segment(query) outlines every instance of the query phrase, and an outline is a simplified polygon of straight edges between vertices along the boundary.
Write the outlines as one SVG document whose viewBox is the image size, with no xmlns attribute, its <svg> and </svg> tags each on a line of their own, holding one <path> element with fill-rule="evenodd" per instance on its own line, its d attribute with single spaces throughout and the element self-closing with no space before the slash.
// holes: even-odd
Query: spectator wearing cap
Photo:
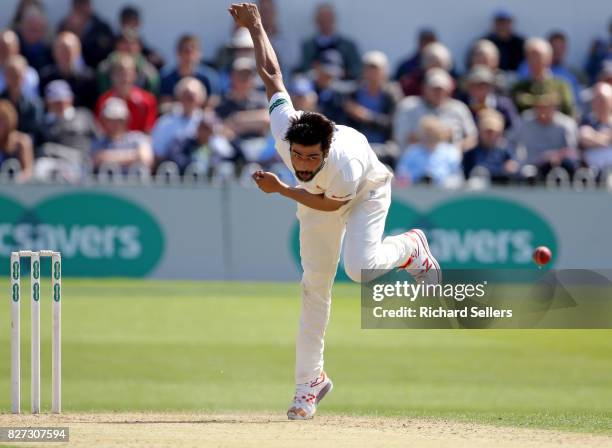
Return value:
<svg viewBox="0 0 612 448">
<path fill-rule="evenodd" d="M 482 65 L 473 66 L 463 81 L 464 92 L 459 96 L 468 106 L 477 124 L 480 111 L 487 109 L 492 109 L 497 111 L 502 115 L 504 122 L 504 127 L 506 130 L 515 125 L 518 119 L 518 113 L 512 101 L 507 97 L 500 95 L 495 92 L 495 76 L 491 70 L 486 66 Z"/>
<path fill-rule="evenodd" d="M 451 97 L 454 86 L 454 82 L 449 74 L 441 68 L 432 68 L 426 73 L 424 91 L 422 96 L 412 96 L 402 99 L 396 109 L 393 120 L 393 130 L 394 140 L 403 148 L 418 141 L 418 124 L 425 115 L 432 115 L 437 116 L 450 132 L 450 141 L 457 147 L 464 151 L 473 148 L 477 142 L 477 130 L 471 112 L 465 104 Z"/>
<path fill-rule="evenodd" d="M 101 119 L 102 115 L 101 113 L 106 103 L 109 99 L 114 97 L 123 99 L 126 103 L 130 113 L 129 116 L 128 129 L 135 131 L 150 132 L 154 125 L 157 117 L 157 102 L 155 97 L 150 93 L 136 86 L 135 87 L 136 69 L 134 61 L 132 57 L 121 53 L 113 62 L 111 69 L 112 88 L 99 97 L 96 107 L 96 118 Z"/>
<path fill-rule="evenodd" d="M 162 160 L 166 159 L 172 146 L 194 136 L 196 131 L 197 126 L 203 114 L 203 108 L 207 99 L 207 94 L 205 88 L 199 80 L 193 77 L 185 77 L 176 84 L 175 91 L 175 98 L 178 102 L 173 109 L 173 110 L 161 116 L 157 121 L 152 133 L 152 139 L 153 149 L 157 160 Z"/>
<path fill-rule="evenodd" d="M 520 81 L 514 85 L 511 91 L 512 98 L 519 111 L 522 112 L 532 106 L 528 102 L 533 95 L 543 90 L 555 92 L 559 100 L 559 108 L 562 113 L 570 116 L 574 116 L 575 112 L 573 95 L 570 88 L 566 82 L 560 79 L 555 78 L 550 68 L 552 61 L 552 47 L 546 40 L 539 38 L 529 38 L 525 44 L 526 59 L 530 74 L 530 78 L 525 80 Z"/>
<path fill-rule="evenodd" d="M 78 107 L 85 107 L 93 111 L 98 95 L 97 85 L 94 71 L 83 63 L 81 55 L 81 43 L 78 37 L 73 33 L 66 31 L 58 34 L 53 45 L 53 51 L 54 63 L 43 68 L 40 73 L 41 81 L 41 94 L 50 82 L 61 79 L 65 80 L 70 86 L 74 94 L 74 104 Z"/>
<path fill-rule="evenodd" d="M 146 44 L 141 33 L 141 14 L 138 8 L 132 5 L 126 5 L 120 10 L 119 17 L 119 34 L 135 35 L 140 42 L 143 54 L 149 63 L 150 63 L 158 70 L 164 66 L 164 61 L 161 55 L 155 50 Z"/>
<path fill-rule="evenodd" d="M 560 100 L 558 91 L 553 86 L 545 87 L 533 94 L 525 94 L 524 101 L 533 107 L 522 114 L 520 124 L 510 135 L 511 141 L 517 149 L 517 153 L 525 152 L 525 162 L 537 166 L 544 177 L 553 167 L 561 166 L 572 175 L 576 167 L 578 159 L 577 150 L 577 126 L 573 119 L 557 110 Z"/>
<path fill-rule="evenodd" d="M 345 68 L 344 76 L 350 79 L 357 79 L 361 72 L 361 62 L 360 53 L 354 41 L 338 33 L 336 29 L 336 14 L 332 5 L 327 2 L 318 6 L 315 12 L 315 22 L 317 29 L 317 34 L 302 43 L 302 57 L 301 62 L 298 68 L 299 72 L 306 73 L 311 70 L 314 62 L 318 59 L 320 54 L 330 50 L 334 50 L 340 54 L 342 59 L 342 63 Z"/>
<path fill-rule="evenodd" d="M 317 112 L 317 103 L 318 97 L 313 82 L 305 76 L 298 75 L 293 80 L 289 89 L 289 93 L 291 96 L 291 101 L 295 110 L 301 110 L 307 112 Z"/>
<path fill-rule="evenodd" d="M 177 65 L 164 67 L 161 73 L 161 103 L 164 104 L 172 101 L 176 86 L 180 80 L 186 77 L 193 77 L 199 80 L 204 86 L 208 95 L 209 106 L 213 107 L 218 104 L 220 92 L 220 83 L 219 74 L 214 68 L 202 63 L 202 53 L 200 40 L 195 35 L 189 34 L 185 34 L 180 37 L 177 43 L 176 49 Z"/>
<path fill-rule="evenodd" d="M 494 43 L 498 49 L 500 54 L 499 69 L 506 71 L 516 71 L 524 56 L 524 38 L 514 32 L 514 16 L 510 11 L 504 8 L 501 8 L 493 13 L 493 27 L 491 32 L 483 38 Z"/>
<path fill-rule="evenodd" d="M 611 18 L 608 25 L 608 36 L 603 38 L 596 39 L 592 42 L 587 60 L 585 64 L 585 70 L 590 79 L 590 82 L 596 82 L 606 62 L 611 63 L 612 61 L 612 18 Z"/>
<path fill-rule="evenodd" d="M 497 111 L 492 109 L 485 109 L 480 111 L 478 119 L 479 139 L 476 147 L 464 153 L 462 163 L 465 177 L 469 179 L 475 168 L 480 167 L 486 169 L 490 176 L 492 181 L 496 183 L 506 183 L 516 177 L 519 169 L 519 164 L 515 159 L 506 139 L 504 137 L 504 132 L 505 120 L 503 115 Z"/>
<path fill-rule="evenodd" d="M 51 49 L 48 42 L 48 22 L 43 6 L 36 4 L 30 4 L 25 8 L 16 28 L 17 33 L 20 43 L 21 53 L 27 60 L 30 66 L 37 71 L 52 62 Z"/>
<path fill-rule="evenodd" d="M 44 118 L 41 139 L 44 143 L 41 147 L 40 155 L 52 157 L 77 164 L 82 164 L 87 160 L 92 143 L 97 136 L 97 128 L 92 114 L 88 109 L 74 106 L 74 96 L 69 84 L 63 80 L 56 80 L 49 83 L 45 89 L 45 100 L 47 107 L 47 112 Z"/>
<path fill-rule="evenodd" d="M 5 75 L 5 68 L 10 57 L 13 56 L 20 55 L 20 48 L 18 36 L 13 30 L 6 30 L 0 33 L 0 92 L 4 91 L 7 86 Z M 39 76 L 36 70 L 26 63 L 25 73 L 22 82 L 22 92 L 29 97 L 39 97 Z"/>
<path fill-rule="evenodd" d="M 579 133 L 580 145 L 583 150 L 583 157 L 589 167 L 600 170 L 612 167 L 612 85 L 607 83 L 599 82 L 592 87 L 593 97 L 591 103 L 591 113 L 585 117 L 580 128 Z"/>
<path fill-rule="evenodd" d="M 317 111 L 323 114 L 336 123 L 343 124 L 347 122 L 347 118 L 344 109 L 345 96 L 348 92 L 341 78 L 344 72 L 344 68 L 341 55 L 333 49 L 320 54 L 318 59 L 314 63 L 311 74 L 317 96 Z"/>
<path fill-rule="evenodd" d="M 427 71 L 432 68 L 440 68 L 450 73 L 452 69 L 452 57 L 448 48 L 439 42 L 432 42 L 423 49 L 420 69 L 416 70 L 399 78 L 399 83 L 405 96 L 420 95 L 423 93 L 423 82 Z"/>
<path fill-rule="evenodd" d="M 17 181 L 22 182 L 26 181 L 31 177 L 33 168 L 33 151 L 31 139 L 25 134 L 18 131 L 18 114 L 11 102 L 5 99 L 0 99 L 0 166 L 8 160 L 16 160 L 20 163 L 21 171 L 18 176 Z"/>
<path fill-rule="evenodd" d="M 215 109 L 217 114 L 223 121 L 224 127 L 231 140 L 240 147 L 242 151 L 251 143 L 267 135 L 269 122 L 268 103 L 264 94 L 255 89 L 255 64 L 252 58 L 239 58 L 234 61 L 230 79 L 230 90 L 222 97 L 220 105 Z"/>
<path fill-rule="evenodd" d="M 442 185 L 461 176 L 461 153 L 458 148 L 447 142 L 447 130 L 443 122 L 438 117 L 427 115 L 421 118 L 418 123 L 416 142 L 408 147 L 399 160 L 396 166 L 396 176 L 400 183 L 414 184 L 425 181 L 438 185 Z"/>
<path fill-rule="evenodd" d="M 12 103 L 16 110 L 18 115 L 18 130 L 27 134 L 31 137 L 35 145 L 39 142 L 40 126 L 42 121 L 43 109 L 42 104 L 38 96 L 29 96 L 24 93 L 23 87 L 26 77 L 28 66 L 26 59 L 20 55 L 13 55 L 8 58 L 4 66 L 4 78 L 6 82 L 4 91 L 0 93 L 0 97 L 8 100 Z"/>
<path fill-rule="evenodd" d="M 579 79 L 586 77 L 579 70 L 568 66 L 565 61 L 567 50 L 567 38 L 564 32 L 558 31 L 554 31 L 549 34 L 548 39 L 552 52 L 552 56 L 550 69 L 554 77 L 565 81 L 571 89 L 574 98 L 577 103 L 580 99 L 581 85 Z M 528 62 L 523 60 L 518 70 L 518 75 L 519 79 L 531 79 L 531 74 Z"/>
<path fill-rule="evenodd" d="M 506 94 L 508 93 L 511 83 L 509 77 L 506 72 L 502 71 L 499 67 L 499 59 L 500 55 L 497 46 L 490 41 L 485 39 L 480 39 L 473 44 L 468 54 L 468 71 L 477 65 L 486 66 L 494 75 L 494 85 L 496 90 L 501 93 Z"/>
<path fill-rule="evenodd" d="M 72 7 L 70 13 L 59 23 L 58 32 L 65 31 L 70 31 L 77 35 L 82 43 L 83 51 L 83 57 L 86 64 L 93 69 L 108 56 L 113 49 L 115 39 L 114 34 L 111 28 L 108 24 L 95 14 L 91 0 L 72 0 Z"/>
<path fill-rule="evenodd" d="M 142 52 L 142 46 L 137 34 L 131 30 L 127 30 L 117 36 L 115 43 L 115 51 L 110 54 L 107 59 L 101 62 L 97 70 L 97 79 L 99 91 L 103 92 L 107 90 L 111 87 L 112 83 L 110 72 L 114 61 L 121 55 L 129 55 L 133 60 L 135 65 L 136 71 L 135 85 L 151 93 L 156 96 L 159 94 L 160 82 L 159 74 L 157 70 L 145 57 Z"/>
<path fill-rule="evenodd" d="M 349 95 L 344 104 L 344 109 L 348 119 L 348 124 L 364 134 L 370 143 L 384 143 L 391 139 L 391 129 L 392 117 L 396 107 L 398 94 L 391 89 L 388 80 L 388 60 L 384 53 L 377 51 L 372 51 L 365 54 L 362 59 L 363 69 L 360 83 L 357 89 Z"/>
<path fill-rule="evenodd" d="M 398 81 L 403 77 L 408 75 L 409 76 L 414 72 L 418 70 L 422 67 L 422 56 L 424 48 L 432 42 L 437 42 L 437 37 L 434 30 L 429 28 L 424 28 L 419 31 L 417 38 L 417 48 L 413 54 L 399 63 L 393 78 L 394 80 Z"/>
<path fill-rule="evenodd" d="M 146 134 L 138 131 L 128 131 L 129 112 L 128 105 L 122 98 L 111 97 L 103 105 L 101 111 L 101 117 L 103 132 L 103 136 L 95 141 L 92 146 L 92 153 L 94 168 L 98 169 L 103 164 L 117 165 L 125 171 L 131 166 L 138 164 L 151 168 L 153 164 L 154 157 L 149 138 Z"/>
<path fill-rule="evenodd" d="M 206 111 L 197 119 L 195 132 L 188 138 L 183 141 L 174 141 L 171 147 L 168 155 L 168 159 L 176 163 L 183 174 L 189 165 L 195 164 L 201 171 L 206 172 L 210 175 L 219 162 L 223 160 L 230 160 L 234 158 L 236 154 L 236 150 L 220 131 L 220 124 L 215 114 L 211 111 Z"/>
</svg>

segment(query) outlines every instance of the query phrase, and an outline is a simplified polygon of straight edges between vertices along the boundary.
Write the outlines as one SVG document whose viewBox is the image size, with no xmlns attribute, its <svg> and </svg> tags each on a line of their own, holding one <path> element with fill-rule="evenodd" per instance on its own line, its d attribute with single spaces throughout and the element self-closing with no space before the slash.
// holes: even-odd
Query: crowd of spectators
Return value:
<svg viewBox="0 0 612 448">
<path fill-rule="evenodd" d="M 274 0 L 259 0 L 263 23 L 276 49 L 296 109 L 322 112 L 339 124 L 347 124 L 364 133 L 381 159 L 395 171 L 398 181 L 408 184 L 423 182 L 452 186 L 477 173 L 485 173 L 494 182 L 517 182 L 528 176 L 541 180 L 554 168 L 563 168 L 571 177 L 579 167 L 590 168 L 595 176 L 612 169 L 612 21 L 606 39 L 595 40 L 586 53 L 583 68 L 567 65 L 568 36 L 561 30 L 551 30 L 546 38 L 521 36 L 515 29 L 515 17 L 503 8 L 493 13 L 491 30 L 475 37 L 463 65 L 440 40 L 434 28 L 425 27 L 418 32 L 415 49 L 393 69 L 382 51 L 360 52 L 353 38 L 338 32 L 336 12 L 331 4 L 320 4 L 314 12 L 314 33 L 302 42 L 299 64 L 289 67 L 292 54 L 279 22 Z M 0 32 L 0 166 L 8 159 L 21 165 L 18 181 L 58 176 L 70 182 L 78 182 L 86 172 L 111 165 L 126 173 L 135 166 L 150 173 L 166 160 L 174 162 L 182 174 L 193 163 L 209 174 L 222 161 L 232 162 L 237 172 L 251 162 L 267 167 L 279 164 L 269 129 L 266 97 L 255 71 L 253 43 L 247 30 L 236 27 L 229 41 L 215 52 L 206 50 L 197 36 L 188 33 L 176 38 L 176 57 L 167 62 L 142 36 L 140 10 L 130 5 L 121 9 L 116 26 L 111 26 L 95 13 L 93 0 L 72 0 L 70 11 L 52 31 L 42 0 L 20 0 L 10 27 Z"/>
</svg>

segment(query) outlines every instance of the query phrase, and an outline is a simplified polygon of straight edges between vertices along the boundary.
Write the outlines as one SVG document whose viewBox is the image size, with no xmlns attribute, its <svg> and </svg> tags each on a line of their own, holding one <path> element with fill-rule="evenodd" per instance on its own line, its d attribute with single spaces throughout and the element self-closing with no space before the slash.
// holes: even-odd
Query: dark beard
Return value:
<svg viewBox="0 0 612 448">
<path fill-rule="evenodd" d="M 296 176 L 299 181 L 304 182 L 308 182 L 312 180 L 321 170 L 325 165 L 326 161 L 326 158 L 315 171 L 295 171 Z"/>
</svg>

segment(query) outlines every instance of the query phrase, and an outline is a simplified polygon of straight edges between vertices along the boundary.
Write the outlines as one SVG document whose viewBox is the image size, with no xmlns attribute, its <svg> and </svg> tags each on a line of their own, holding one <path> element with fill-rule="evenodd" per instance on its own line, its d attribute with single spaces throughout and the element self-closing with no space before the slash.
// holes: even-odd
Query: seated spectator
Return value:
<svg viewBox="0 0 612 448">
<path fill-rule="evenodd" d="M 267 108 L 268 104 L 265 95 L 254 88 L 255 66 L 253 59 L 239 58 L 234 62 L 231 77 L 231 88 L 222 99 L 220 104 L 216 109 L 217 114 L 224 122 L 224 126 L 235 143 L 244 151 L 250 139 L 261 138 L 267 134 L 269 121 Z M 256 157 L 246 157 L 250 161 L 255 161 Z"/>
<path fill-rule="evenodd" d="M 177 65 L 172 67 L 168 66 L 161 70 L 161 83 L 160 100 L 162 104 L 171 102 L 176 86 L 180 80 L 186 77 L 193 77 L 199 80 L 204 86 L 209 96 L 209 101 L 212 102 L 211 107 L 215 106 L 219 103 L 220 88 L 219 81 L 219 75 L 216 70 L 202 63 L 202 54 L 200 41 L 195 35 L 185 34 L 179 38 L 176 49 Z"/>
<path fill-rule="evenodd" d="M 344 103 L 344 107 L 348 120 L 348 124 L 363 133 L 370 143 L 384 143 L 391 139 L 391 128 L 392 118 L 397 102 L 397 94 L 391 90 L 388 80 L 388 60 L 384 53 L 377 51 L 373 51 L 365 54 L 362 61 L 363 65 L 362 77 L 360 85 L 348 98 Z"/>
<path fill-rule="evenodd" d="M 468 71 L 478 65 L 486 66 L 494 75 L 494 84 L 495 88 L 499 93 L 506 94 L 508 93 L 510 86 L 510 80 L 508 74 L 499 68 L 499 50 L 491 41 L 484 39 L 480 39 L 474 43 L 470 50 L 468 58 Z"/>
<path fill-rule="evenodd" d="M 154 66 L 148 62 L 142 53 L 142 49 L 138 35 L 131 31 L 127 31 L 116 38 L 115 51 L 110 54 L 107 59 L 101 62 L 97 71 L 97 79 L 99 91 L 103 92 L 109 89 L 112 83 L 110 73 L 114 61 L 121 55 L 126 55 L 131 56 L 135 64 L 136 72 L 135 85 L 157 96 L 159 92 L 160 83 L 159 74 Z"/>
<path fill-rule="evenodd" d="M 517 150 L 524 149 L 526 153 L 526 163 L 534 165 L 539 168 L 541 176 L 546 176 L 552 167 L 562 166 L 572 175 L 577 165 L 577 126 L 573 119 L 557 110 L 560 100 L 558 92 L 552 85 L 524 98 L 527 104 L 534 106 L 522 114 L 520 125 L 511 135 L 512 141 L 516 146 Z"/>
<path fill-rule="evenodd" d="M 344 109 L 344 103 L 345 99 L 341 81 L 344 70 L 341 56 L 333 50 L 322 53 L 314 63 L 312 74 L 317 98 L 317 107 L 318 111 L 326 116 L 331 120 L 339 124 L 343 124 L 347 123 L 347 118 Z"/>
<path fill-rule="evenodd" d="M 88 161 L 89 154 L 93 141 L 97 135 L 97 130 L 92 113 L 88 109 L 74 106 L 74 95 L 68 83 L 63 80 L 56 80 L 49 83 L 45 90 L 45 99 L 47 106 L 47 111 L 43 123 L 41 139 L 44 143 L 41 147 L 39 156 L 51 157 L 75 166 L 79 171 L 84 162 Z"/>
<path fill-rule="evenodd" d="M 464 101 L 468 106 L 476 123 L 478 122 L 479 112 L 486 109 L 494 109 L 503 115 L 505 130 L 509 129 L 516 124 L 518 118 L 518 114 L 514 105 L 510 99 L 496 93 L 494 88 L 495 76 L 491 70 L 487 67 L 482 65 L 477 65 L 472 68 L 465 78 L 464 85 L 465 91 L 460 95 L 460 99 Z"/>
<path fill-rule="evenodd" d="M 514 158 L 507 141 L 503 137 L 505 121 L 503 115 L 497 111 L 492 109 L 485 109 L 479 112 L 478 120 L 479 138 L 478 145 L 474 148 L 464 153 L 462 164 L 464 172 L 466 178 L 469 178 L 471 174 L 476 167 L 481 167 L 487 170 L 493 182 L 497 182 L 504 183 L 512 179 L 517 175 L 519 168 L 519 164 Z"/>
<path fill-rule="evenodd" d="M 565 59 L 567 51 L 567 37 L 562 31 L 555 31 L 549 34 L 548 41 L 550 43 L 552 51 L 552 60 L 550 69 L 554 77 L 565 81 L 571 89 L 574 100 L 578 101 L 580 97 L 581 86 L 578 77 L 581 76 L 579 71 L 566 65 Z M 519 67 L 518 74 L 519 79 L 531 79 L 531 73 L 527 61 L 523 61 Z"/>
<path fill-rule="evenodd" d="M 219 162 L 223 160 L 230 160 L 234 158 L 236 154 L 236 150 L 231 144 L 219 131 L 219 123 L 213 112 L 207 111 L 198 118 L 195 134 L 183 141 L 175 141 L 170 150 L 168 155 L 168 159 L 176 163 L 183 174 L 188 166 L 192 164 L 196 164 L 201 172 L 206 172 L 210 175 L 212 171 Z"/>
<path fill-rule="evenodd" d="M 465 104 L 451 97 L 454 85 L 452 78 L 447 72 L 439 68 L 432 68 L 426 73 L 423 97 L 413 96 L 405 98 L 399 103 L 393 118 L 393 131 L 394 139 L 402 148 L 418 141 L 418 124 L 425 115 L 433 115 L 438 117 L 450 132 L 450 141 L 457 147 L 465 151 L 475 146 L 477 142 L 477 130 L 470 111 Z"/>
<path fill-rule="evenodd" d="M 591 105 L 591 113 L 585 117 L 579 131 L 580 145 L 583 150 L 584 159 L 588 166 L 598 170 L 600 170 L 612 167 L 612 85 L 600 82 L 593 87 L 593 97 Z"/>
<path fill-rule="evenodd" d="M 149 63 L 151 63 L 158 71 L 164 66 L 164 61 L 162 57 L 158 52 L 147 45 L 141 35 L 141 18 L 140 11 L 135 6 L 127 5 L 120 10 L 119 17 L 119 21 L 120 27 L 119 34 L 137 35 L 143 54 Z"/>
<path fill-rule="evenodd" d="M 128 130 L 129 111 L 127 103 L 122 98 L 111 97 L 104 104 L 101 110 L 103 136 L 94 142 L 92 148 L 93 164 L 95 169 L 99 169 L 102 164 L 110 164 L 120 166 L 125 172 L 132 165 L 141 164 L 151 169 L 154 159 L 149 137 L 141 132 Z"/>
<path fill-rule="evenodd" d="M 309 72 L 312 68 L 315 61 L 319 58 L 320 54 L 330 50 L 334 50 L 340 54 L 342 59 L 342 63 L 345 68 L 344 75 L 350 79 L 357 79 L 361 72 L 361 61 L 360 54 L 355 43 L 350 39 L 336 32 L 336 17 L 334 9 L 330 3 L 325 3 L 318 6 L 315 13 L 315 21 L 317 29 L 317 34 L 304 42 L 302 45 L 302 59 L 298 71 L 304 73 Z"/>
<path fill-rule="evenodd" d="M 5 162 L 12 159 L 17 160 L 21 166 L 21 171 L 16 181 L 22 182 L 26 181 L 32 176 L 33 160 L 33 151 L 31 139 L 27 135 L 17 131 L 18 119 L 17 111 L 9 101 L 0 98 L 0 166 Z"/>
<path fill-rule="evenodd" d="M 26 59 L 20 55 L 15 55 L 9 57 L 4 67 L 4 77 L 6 82 L 6 86 L 3 92 L 0 92 L 0 97 L 8 100 L 12 103 L 16 110 L 18 115 L 18 130 L 29 135 L 35 145 L 39 140 L 40 127 L 42 121 L 43 109 L 42 104 L 37 96 L 29 97 L 25 95 L 23 89 L 28 67 Z"/>
<path fill-rule="evenodd" d="M 233 32 L 229 43 L 221 47 L 217 52 L 215 59 L 215 66 L 220 72 L 222 78 L 221 83 L 221 92 L 223 93 L 227 90 L 229 83 L 229 73 L 231 73 L 233 62 L 239 58 L 254 58 L 254 45 L 248 29 L 241 27 L 236 27 Z"/>
<path fill-rule="evenodd" d="M 43 68 L 40 73 L 41 81 L 41 93 L 43 93 L 45 88 L 50 82 L 61 79 L 66 81 L 70 86 L 74 94 L 74 102 L 76 107 L 85 107 L 93 111 L 98 95 L 97 86 L 93 70 L 84 64 L 81 57 L 81 44 L 77 36 L 73 33 L 65 31 L 58 34 L 54 42 L 53 49 L 54 63 Z"/>
<path fill-rule="evenodd" d="M 399 83 L 405 96 L 420 95 L 423 93 L 423 82 L 427 71 L 432 68 L 440 68 L 448 72 L 452 69 L 452 57 L 450 52 L 446 46 L 438 42 L 434 42 L 427 45 L 423 50 L 420 68 L 399 78 Z"/>
<path fill-rule="evenodd" d="M 99 98 L 96 107 L 96 117 L 100 119 L 102 110 L 109 98 L 116 97 L 123 99 L 125 101 L 130 112 L 128 124 L 128 130 L 134 130 L 148 133 L 153 127 L 157 118 L 157 102 L 154 96 L 150 93 L 134 85 L 136 78 L 136 68 L 133 58 L 124 54 L 119 54 L 111 66 L 111 76 L 113 87 Z"/>
<path fill-rule="evenodd" d="M 318 97 L 313 83 L 308 78 L 301 76 L 297 76 L 293 81 L 289 89 L 291 97 L 295 110 L 313 112 L 317 112 L 317 107 Z"/>
<path fill-rule="evenodd" d="M 556 92 L 560 100 L 559 110 L 566 115 L 573 116 L 575 112 L 574 107 L 574 101 L 570 88 L 566 82 L 560 79 L 554 78 L 550 69 L 552 61 L 552 47 L 546 40 L 539 38 L 531 38 L 526 41 L 525 48 L 526 58 L 531 78 L 526 80 L 520 81 L 512 88 L 511 95 L 515 104 L 521 113 L 532 106 L 528 103 L 529 99 L 538 91 L 544 89 Z"/>
<path fill-rule="evenodd" d="M 434 31 L 428 28 L 424 28 L 419 31 L 417 38 L 418 45 L 414 53 L 406 59 L 400 62 L 397 68 L 393 79 L 398 81 L 405 76 L 409 76 L 414 72 L 418 70 L 422 67 L 422 56 L 424 48 L 429 44 L 433 42 L 437 42 L 437 38 Z"/>
<path fill-rule="evenodd" d="M 72 0 L 72 8 L 70 12 L 60 23 L 58 31 L 68 31 L 72 32 L 78 36 L 82 44 L 84 61 L 90 68 L 94 69 L 109 55 L 113 48 L 114 42 L 114 35 L 110 26 L 96 15 L 93 9 L 92 0 Z"/>
<path fill-rule="evenodd" d="M 27 60 L 30 66 L 38 71 L 43 67 L 51 63 L 52 61 L 51 49 L 47 41 L 48 33 L 48 24 L 46 15 L 43 8 L 35 4 L 32 4 L 24 9 L 23 14 L 17 26 L 17 32 L 20 43 L 21 53 Z"/>
<path fill-rule="evenodd" d="M 206 102 L 207 96 L 205 89 L 201 82 L 197 79 L 193 77 L 185 77 L 179 81 L 175 88 L 175 97 L 179 103 L 172 111 L 160 117 L 152 131 L 152 139 L 153 149 L 157 160 L 162 160 L 166 159 L 171 147 L 179 145 L 188 138 L 191 138 L 195 136 L 197 126 L 203 114 L 203 108 Z"/>
<path fill-rule="evenodd" d="M 0 33 L 0 93 L 6 89 L 5 68 L 8 60 L 11 56 L 20 55 L 20 49 L 18 37 L 12 30 L 7 30 Z M 39 76 L 35 69 L 26 63 L 26 69 L 23 81 L 22 90 L 24 94 L 29 97 L 39 97 L 38 87 L 39 89 Z"/>
<path fill-rule="evenodd" d="M 423 181 L 429 181 L 436 185 L 442 185 L 461 176 L 461 151 L 453 145 L 447 142 L 447 130 L 441 120 L 434 116 L 424 116 L 419 120 L 416 143 L 409 146 L 399 160 L 396 166 L 396 173 L 398 181 L 413 184 Z"/>
<path fill-rule="evenodd" d="M 514 32 L 513 28 L 514 24 L 514 17 L 510 11 L 502 8 L 497 10 L 493 16 L 493 28 L 490 34 L 484 36 L 484 39 L 493 42 L 499 51 L 499 69 L 506 71 L 516 71 L 524 56 L 524 38 Z"/>
<path fill-rule="evenodd" d="M 590 79 L 591 83 L 596 82 L 601 71 L 606 61 L 612 61 L 612 19 L 611 19 L 608 26 L 608 36 L 600 39 L 596 39 L 592 42 L 588 57 L 585 66 L 585 70 Z"/>
</svg>

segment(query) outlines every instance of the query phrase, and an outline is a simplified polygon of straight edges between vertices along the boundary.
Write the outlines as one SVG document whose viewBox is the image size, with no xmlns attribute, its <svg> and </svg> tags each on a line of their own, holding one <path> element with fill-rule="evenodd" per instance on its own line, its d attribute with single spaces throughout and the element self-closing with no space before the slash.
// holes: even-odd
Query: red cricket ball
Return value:
<svg viewBox="0 0 612 448">
<path fill-rule="evenodd" d="M 539 246 L 534 250 L 532 258 L 535 263 L 540 266 L 546 265 L 550 261 L 552 257 L 552 253 L 550 249 L 545 246 Z"/>
</svg>

